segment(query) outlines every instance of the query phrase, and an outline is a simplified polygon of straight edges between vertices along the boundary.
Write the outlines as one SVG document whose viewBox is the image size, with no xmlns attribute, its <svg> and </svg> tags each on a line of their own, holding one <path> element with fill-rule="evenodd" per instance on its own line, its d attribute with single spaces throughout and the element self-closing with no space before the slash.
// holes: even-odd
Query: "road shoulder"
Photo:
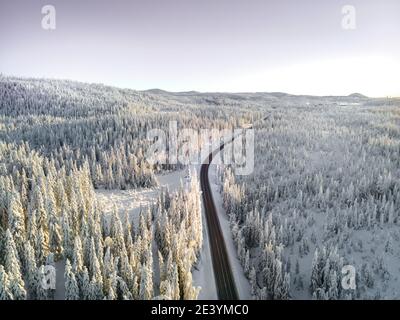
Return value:
<svg viewBox="0 0 400 320">
<path fill-rule="evenodd" d="M 251 289 L 250 284 L 247 278 L 245 277 L 244 272 L 239 260 L 238 261 L 237 253 L 232 236 L 229 224 L 229 220 L 227 216 L 225 211 L 222 206 L 222 199 L 219 190 L 217 175 L 217 165 L 211 164 L 208 172 L 211 190 L 212 195 L 217 212 L 221 227 L 222 232 L 226 246 L 227 251 L 230 264 L 240 300 L 245 300 L 252 299 L 251 293 Z"/>
</svg>

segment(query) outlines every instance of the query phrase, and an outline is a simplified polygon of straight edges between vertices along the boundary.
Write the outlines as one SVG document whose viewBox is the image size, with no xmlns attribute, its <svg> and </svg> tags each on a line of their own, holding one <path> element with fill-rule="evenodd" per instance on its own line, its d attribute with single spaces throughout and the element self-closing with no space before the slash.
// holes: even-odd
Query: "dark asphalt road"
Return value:
<svg viewBox="0 0 400 320">
<path fill-rule="evenodd" d="M 200 180 L 205 209 L 212 261 L 214 272 L 218 296 L 219 300 L 238 300 L 238 295 L 229 260 L 226 247 L 217 213 L 212 195 L 208 176 L 208 172 L 210 164 L 214 155 L 224 148 L 221 146 L 219 150 L 217 150 L 210 154 L 208 163 L 202 164 L 200 172 Z"/>
<path fill-rule="evenodd" d="M 224 148 L 223 144 L 218 149 L 212 152 L 208 157 L 208 162 L 201 165 L 200 178 L 201 187 L 205 209 L 212 261 L 217 289 L 218 298 L 221 300 L 235 300 L 239 299 L 233 275 L 228 256 L 226 246 L 211 191 L 208 173 L 210 164 L 214 156 Z M 262 119 L 262 122 L 270 117 L 268 116 Z M 233 138 L 226 143 L 232 142 L 235 139 Z M 253 129 L 252 125 L 249 129 Z"/>
</svg>

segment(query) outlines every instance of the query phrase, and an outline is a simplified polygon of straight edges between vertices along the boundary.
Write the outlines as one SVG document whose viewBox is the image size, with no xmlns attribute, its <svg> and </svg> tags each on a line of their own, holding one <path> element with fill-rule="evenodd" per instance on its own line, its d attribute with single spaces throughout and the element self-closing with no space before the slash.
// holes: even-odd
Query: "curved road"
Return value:
<svg viewBox="0 0 400 320">
<path fill-rule="evenodd" d="M 210 154 L 208 158 L 208 163 L 201 164 L 200 177 L 200 181 L 202 192 L 208 231 L 212 261 L 216 283 L 217 291 L 219 300 L 238 300 L 238 295 L 231 268 L 224 239 L 223 236 L 219 220 L 212 195 L 208 175 L 208 170 L 214 155 L 223 149 L 223 144 L 221 147 Z"/>
<path fill-rule="evenodd" d="M 210 243 L 211 254 L 218 296 L 219 300 L 236 300 L 239 298 L 230 264 L 226 247 L 217 212 L 213 199 L 208 174 L 208 170 L 214 156 L 224 148 L 224 143 L 219 148 L 210 153 L 206 162 L 201 165 L 200 176 L 200 181 L 207 223 L 208 235 Z M 234 137 L 226 143 L 230 143 L 236 138 Z M 266 120 L 270 116 L 267 116 L 260 121 Z M 254 124 L 249 128 L 249 130 L 253 128 Z"/>
</svg>

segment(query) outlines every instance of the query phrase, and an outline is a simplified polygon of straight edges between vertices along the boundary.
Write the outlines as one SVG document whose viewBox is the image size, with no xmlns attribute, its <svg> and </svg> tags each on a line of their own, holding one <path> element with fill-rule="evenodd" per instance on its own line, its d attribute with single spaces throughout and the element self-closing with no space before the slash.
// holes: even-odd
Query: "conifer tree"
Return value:
<svg viewBox="0 0 400 320">
<path fill-rule="evenodd" d="M 91 296 L 91 291 L 89 274 L 88 270 L 85 265 L 82 270 L 82 274 L 80 282 L 80 288 L 81 296 L 80 294 L 81 299 L 85 300 L 89 300 Z"/>
<path fill-rule="evenodd" d="M 14 239 L 18 253 L 22 254 L 23 250 L 23 245 L 25 241 L 26 236 L 25 221 L 25 217 L 23 208 L 21 204 L 19 194 L 14 193 L 10 200 L 9 209 L 9 226 L 10 232 L 14 235 Z"/>
<path fill-rule="evenodd" d="M 29 299 L 36 299 L 38 294 L 38 288 L 40 285 L 39 270 L 38 270 L 35 258 L 35 252 L 30 242 L 26 242 L 25 245 L 25 265 L 27 285 L 29 295 Z"/>
<path fill-rule="evenodd" d="M 145 263 L 142 267 L 141 275 L 141 279 L 139 296 L 141 300 L 148 300 L 152 299 L 153 296 L 152 279 L 151 273 L 149 272 L 149 268 Z"/>
<path fill-rule="evenodd" d="M 24 287 L 24 282 L 21 273 L 21 266 L 15 244 L 12 236 L 8 228 L 6 232 L 5 249 L 5 270 L 9 277 L 10 286 L 10 290 L 15 300 L 26 300 L 26 291 Z"/>
<path fill-rule="evenodd" d="M 10 284 L 7 273 L 2 265 L 0 265 L 0 300 L 13 300 L 14 298 L 10 288 Z"/>
<path fill-rule="evenodd" d="M 65 299 L 68 300 L 79 300 L 80 297 L 78 284 L 73 270 L 70 263 L 69 259 L 67 259 L 66 262 L 64 278 L 66 279 L 65 282 Z"/>
</svg>

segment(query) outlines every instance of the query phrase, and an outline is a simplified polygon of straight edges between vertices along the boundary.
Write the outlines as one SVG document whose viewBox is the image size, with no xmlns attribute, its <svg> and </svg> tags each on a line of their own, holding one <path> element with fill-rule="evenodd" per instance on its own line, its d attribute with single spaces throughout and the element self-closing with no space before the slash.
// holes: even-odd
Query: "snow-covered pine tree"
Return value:
<svg viewBox="0 0 400 320">
<path fill-rule="evenodd" d="M 76 274 L 80 274 L 83 268 L 83 252 L 81 240 L 79 235 L 76 235 L 74 243 L 74 246 L 72 254 L 72 263 L 74 271 Z"/>
<path fill-rule="evenodd" d="M 38 270 L 35 258 L 35 253 L 33 248 L 30 242 L 26 242 L 24 248 L 25 248 L 24 255 L 25 263 L 26 284 L 28 289 L 29 299 L 36 299 L 38 295 L 38 288 L 40 285 L 39 270 Z"/>
<path fill-rule="evenodd" d="M 70 263 L 69 259 L 67 259 L 66 262 L 64 278 L 65 278 L 65 299 L 68 300 L 78 300 L 80 299 L 78 283 L 76 279 L 76 277 Z"/>
<path fill-rule="evenodd" d="M 24 282 L 21 273 L 21 266 L 16 247 L 13 238 L 9 229 L 8 228 L 6 232 L 5 247 L 5 270 L 9 276 L 10 286 L 10 290 L 15 300 L 26 300 L 26 291 L 24 286 Z"/>
<path fill-rule="evenodd" d="M 82 271 L 82 275 L 80 281 L 80 298 L 84 300 L 89 300 L 91 296 L 91 292 L 90 279 L 88 269 L 84 266 Z"/>
<path fill-rule="evenodd" d="M 24 210 L 22 206 L 20 201 L 20 197 L 18 193 L 14 192 L 11 198 L 9 206 L 9 229 L 14 238 L 15 244 L 19 254 L 23 254 L 23 246 L 25 242 L 26 237 L 25 218 Z"/>
<path fill-rule="evenodd" d="M 13 300 L 14 298 L 10 288 L 10 284 L 7 273 L 2 265 L 0 265 L 0 300 Z"/>
<path fill-rule="evenodd" d="M 142 267 L 141 275 L 141 279 L 139 296 L 141 300 L 149 300 L 153 298 L 153 285 L 151 272 L 148 267 L 145 263 Z"/>
</svg>

